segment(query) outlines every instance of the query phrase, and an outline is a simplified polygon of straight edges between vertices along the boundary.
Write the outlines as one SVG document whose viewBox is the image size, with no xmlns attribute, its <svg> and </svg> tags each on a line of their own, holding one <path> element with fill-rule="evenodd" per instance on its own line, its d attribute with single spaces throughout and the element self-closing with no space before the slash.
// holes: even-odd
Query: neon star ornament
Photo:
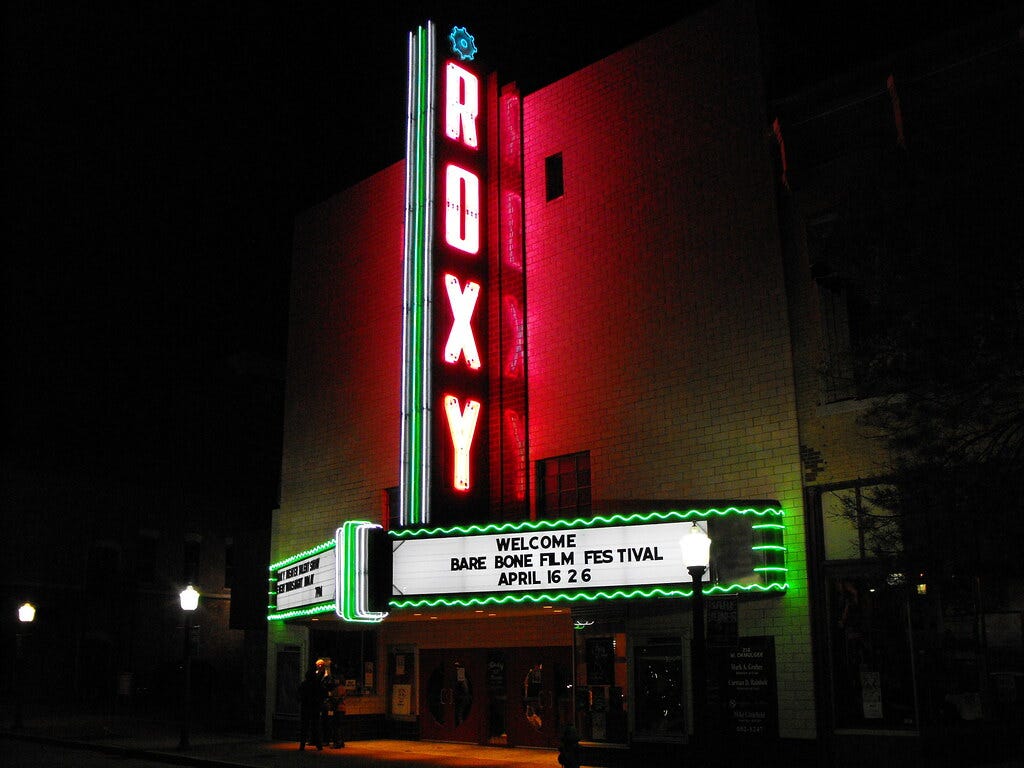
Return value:
<svg viewBox="0 0 1024 768">
<path fill-rule="evenodd" d="M 469 33 L 465 27 L 454 26 L 448 36 L 449 41 L 451 42 L 452 52 L 456 55 L 463 61 L 472 61 L 478 51 L 475 41 L 475 37 Z"/>
</svg>

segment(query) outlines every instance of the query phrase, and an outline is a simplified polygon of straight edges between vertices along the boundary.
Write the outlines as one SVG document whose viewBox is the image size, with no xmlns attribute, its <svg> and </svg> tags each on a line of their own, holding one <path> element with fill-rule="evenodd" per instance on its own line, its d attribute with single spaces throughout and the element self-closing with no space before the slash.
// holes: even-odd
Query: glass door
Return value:
<svg viewBox="0 0 1024 768">
<path fill-rule="evenodd" d="M 567 647 L 513 648 L 510 653 L 506 722 L 509 745 L 516 746 L 556 747 L 564 727 L 572 723 L 572 694 L 571 649 Z"/>
<path fill-rule="evenodd" d="M 487 695 L 484 651 L 479 650 L 422 650 L 420 654 L 420 690 L 423 698 L 421 709 L 421 737 L 425 739 L 478 743 L 484 741 L 485 712 L 487 708 Z"/>
</svg>

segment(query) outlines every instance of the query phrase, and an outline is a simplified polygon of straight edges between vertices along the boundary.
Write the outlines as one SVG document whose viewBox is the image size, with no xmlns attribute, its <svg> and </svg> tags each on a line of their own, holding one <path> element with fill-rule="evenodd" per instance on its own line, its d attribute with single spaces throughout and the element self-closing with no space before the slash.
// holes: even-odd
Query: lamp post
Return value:
<svg viewBox="0 0 1024 768">
<path fill-rule="evenodd" d="M 182 750 L 189 748 L 191 677 L 191 645 L 192 613 L 198 608 L 199 594 L 190 583 L 179 595 L 180 603 L 183 614 L 184 641 L 183 646 L 183 663 L 184 671 L 182 713 L 181 732 L 178 748 Z"/>
<path fill-rule="evenodd" d="M 14 728 L 20 730 L 23 726 L 23 685 L 21 673 L 21 668 L 23 664 L 23 639 L 24 633 L 19 630 L 16 634 L 16 648 L 13 679 L 15 698 Z M 34 621 L 36 609 L 31 602 L 26 602 L 18 608 L 19 627 L 29 625 Z"/>
<path fill-rule="evenodd" d="M 707 678 L 704 598 L 702 585 L 704 576 L 709 566 L 711 539 L 701 527 L 694 523 L 686 534 L 680 540 L 683 563 L 691 577 L 693 586 L 691 660 L 691 670 L 693 701 L 693 729 L 695 746 L 698 756 L 702 755 L 706 746 L 707 730 Z"/>
</svg>

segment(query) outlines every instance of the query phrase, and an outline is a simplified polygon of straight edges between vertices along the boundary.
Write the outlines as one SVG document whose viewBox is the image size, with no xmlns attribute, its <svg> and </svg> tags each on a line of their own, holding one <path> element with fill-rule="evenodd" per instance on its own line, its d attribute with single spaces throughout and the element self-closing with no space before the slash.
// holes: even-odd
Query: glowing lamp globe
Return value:
<svg viewBox="0 0 1024 768">
<path fill-rule="evenodd" d="M 701 567 L 709 567 L 711 539 L 701 527 L 694 523 L 689 530 L 680 540 L 683 563 L 686 568 Z"/>
<path fill-rule="evenodd" d="M 35 616 L 36 610 L 34 605 L 29 602 L 26 602 L 18 608 L 18 615 L 19 621 L 23 623 L 29 623 L 33 621 Z"/>
<path fill-rule="evenodd" d="M 190 583 L 179 595 L 182 610 L 187 611 L 194 611 L 198 606 L 199 594 Z"/>
</svg>

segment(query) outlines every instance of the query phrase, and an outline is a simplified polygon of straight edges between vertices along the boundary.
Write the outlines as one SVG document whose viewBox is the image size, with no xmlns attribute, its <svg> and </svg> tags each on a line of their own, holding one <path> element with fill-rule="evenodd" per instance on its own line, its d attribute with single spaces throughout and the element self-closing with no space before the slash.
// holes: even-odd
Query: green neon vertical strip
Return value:
<svg viewBox="0 0 1024 768">
<path fill-rule="evenodd" d="M 407 141 L 405 278 L 406 314 L 403 332 L 403 391 L 401 521 L 402 525 L 419 525 L 422 521 L 424 505 L 424 468 L 429 460 L 427 410 L 429 404 L 426 374 L 429 352 L 428 276 L 429 256 L 429 138 L 431 127 L 429 119 L 429 44 L 432 33 L 420 27 L 415 36 L 410 36 L 409 65 L 409 120 Z"/>
<path fill-rule="evenodd" d="M 413 438 L 411 442 L 412 487 L 412 503 L 410 507 L 410 525 L 422 524 L 424 460 L 423 449 L 425 428 L 423 413 L 426 404 L 424 394 L 425 371 L 424 358 L 424 335 L 426 327 L 426 296 L 423 283 L 426 266 L 426 180 L 426 132 L 430 129 L 427 123 L 426 84 L 426 30 L 420 26 L 418 33 L 416 80 L 415 165 L 415 231 L 413 278 L 416 301 L 414 313 L 414 348 L 409 362 L 412 367 L 414 400 L 415 406 L 411 417 Z"/>
<path fill-rule="evenodd" d="M 409 273 L 411 303 L 410 312 L 410 345 L 405 363 L 408 371 L 409 405 L 408 416 L 409 439 L 407 449 L 407 482 L 403 494 L 408 494 L 404 524 L 411 524 L 415 518 L 418 505 L 417 463 L 418 459 L 419 391 L 417 380 L 418 352 L 421 332 L 419 318 L 419 308 L 422 299 L 419 290 L 418 270 L 421 257 L 420 208 L 420 190 L 419 163 L 420 145 L 419 134 L 420 112 L 419 65 L 422 35 L 420 30 L 416 35 L 411 63 L 412 70 L 410 84 L 413 91 L 412 102 L 411 135 L 411 155 L 407 160 L 412 166 L 410 181 L 411 214 L 410 221 L 412 231 L 410 249 L 408 256 L 410 260 Z"/>
<path fill-rule="evenodd" d="M 409 261 L 407 276 L 410 301 L 408 322 L 410 327 L 409 343 L 405 359 L 408 401 L 406 414 L 408 437 L 405 448 L 406 473 L 404 487 L 401 492 L 406 513 L 402 521 L 403 525 L 413 524 L 419 502 L 418 495 L 417 466 L 419 450 L 419 388 L 417 384 L 418 354 L 421 332 L 419 318 L 419 307 L 422 300 L 419 290 L 418 266 L 421 259 L 420 208 L 420 140 L 418 131 L 420 122 L 420 91 L 419 87 L 420 57 L 422 30 L 415 37 L 410 57 L 410 87 L 412 91 L 410 109 L 410 151 L 406 161 L 412 166 L 409 175 L 410 218 L 408 223 L 411 229 L 410 244 L 406 257 Z"/>
<path fill-rule="evenodd" d="M 354 613 L 354 607 L 352 597 L 355 564 L 353 556 L 352 545 L 353 532 L 361 523 L 346 520 L 336 532 L 337 548 L 336 577 L 336 612 L 338 616 L 347 621 L 352 620 Z"/>
<path fill-rule="evenodd" d="M 433 349 L 433 273 L 434 185 L 434 146 L 435 124 L 434 114 L 435 102 L 434 88 L 435 76 L 435 34 L 433 22 L 428 22 L 425 33 L 422 77 L 424 97 L 421 130 L 424 145 L 423 162 L 423 193 L 424 197 L 423 214 L 423 274 L 422 283 L 424 298 L 423 350 L 420 359 L 422 366 L 421 374 L 423 383 L 422 398 L 422 443 L 420 469 L 420 524 L 428 524 L 431 477 L 430 468 L 432 462 L 431 439 L 432 430 L 431 417 L 432 383 L 430 374 L 431 368 L 430 362 Z"/>
<path fill-rule="evenodd" d="M 357 619 L 356 590 L 357 586 L 355 577 L 358 566 L 357 549 L 356 545 L 357 533 L 361 523 L 347 523 L 345 540 L 346 562 L 347 566 L 346 571 L 345 598 L 349 620 Z"/>
<path fill-rule="evenodd" d="M 752 525 L 753 541 L 751 549 L 756 566 L 752 569 L 758 576 L 763 584 L 768 584 L 780 579 L 778 575 L 787 573 L 786 562 L 786 548 L 784 542 L 785 525 L 780 522 L 759 522 Z M 783 519 L 780 512 L 779 519 Z"/>
<path fill-rule="evenodd" d="M 414 184 L 413 176 L 412 151 L 414 116 L 413 101 L 414 97 L 415 39 L 411 32 L 408 37 L 407 108 L 404 229 L 403 236 L 403 300 L 400 448 L 400 470 L 399 517 L 401 526 L 407 524 L 410 487 L 409 479 L 410 441 L 410 416 L 411 398 L 409 376 L 409 365 L 412 328 L 410 315 L 413 304 L 410 274 L 412 263 L 412 244 L 414 240 L 412 228 L 413 216 L 412 196 Z"/>
<path fill-rule="evenodd" d="M 388 614 L 383 612 L 366 612 L 360 600 L 360 595 L 366 593 L 366 560 L 367 554 L 363 543 L 368 530 L 381 527 L 378 525 L 363 521 L 346 521 L 336 532 L 336 539 L 338 543 L 338 555 L 336 575 L 336 614 L 345 622 L 366 623 L 380 623 Z"/>
</svg>

